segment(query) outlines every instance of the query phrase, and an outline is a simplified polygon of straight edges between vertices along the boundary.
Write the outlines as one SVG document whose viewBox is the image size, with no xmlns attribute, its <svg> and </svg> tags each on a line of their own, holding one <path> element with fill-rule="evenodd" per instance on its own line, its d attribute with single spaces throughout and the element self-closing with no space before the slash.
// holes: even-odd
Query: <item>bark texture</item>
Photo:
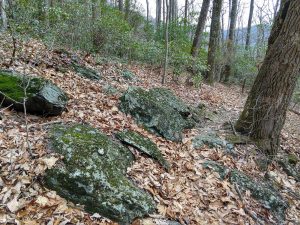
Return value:
<svg viewBox="0 0 300 225">
<path fill-rule="evenodd" d="M 207 18 L 208 11 L 210 3 L 210 0 L 204 0 L 202 4 L 201 11 L 199 17 L 198 22 L 192 47 L 191 52 L 191 53 L 193 57 L 197 57 L 199 52 L 200 44 L 201 44 L 202 36 L 205 26 Z"/>
<path fill-rule="evenodd" d="M 208 75 L 208 83 L 213 84 L 215 79 L 216 62 L 216 58 L 217 50 L 219 44 L 220 28 L 220 20 L 222 5 L 223 1 L 221 0 L 214 0 L 213 3 L 212 21 L 211 23 L 210 36 L 208 54 L 208 64 L 209 68 Z"/>
<path fill-rule="evenodd" d="M 236 129 L 242 133 L 247 134 L 255 140 L 259 148 L 271 156 L 276 155 L 279 145 L 279 141 L 280 133 L 283 127 L 286 117 L 286 113 L 296 82 L 298 75 L 299 77 L 300 63 L 300 5 L 298 0 L 286 0 L 283 4 L 272 29 L 268 44 L 268 48 L 265 59 L 260 69 L 257 77 L 251 90 L 243 111 L 239 119 L 236 124 Z"/>
</svg>

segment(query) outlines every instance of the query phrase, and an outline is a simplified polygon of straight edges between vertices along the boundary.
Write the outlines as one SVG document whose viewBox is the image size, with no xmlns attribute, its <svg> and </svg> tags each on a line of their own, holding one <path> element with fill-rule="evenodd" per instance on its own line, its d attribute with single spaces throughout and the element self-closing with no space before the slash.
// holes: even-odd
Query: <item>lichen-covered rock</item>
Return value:
<svg viewBox="0 0 300 225">
<path fill-rule="evenodd" d="M 168 162 L 163 158 L 163 156 L 155 144 L 150 139 L 145 137 L 138 133 L 133 131 L 123 131 L 125 132 L 120 132 L 116 134 L 116 137 L 124 143 L 129 145 L 135 148 L 145 154 L 157 160 L 164 168 L 168 170 L 170 166 Z"/>
<path fill-rule="evenodd" d="M 120 109 L 124 112 L 131 115 L 135 118 L 137 122 L 143 125 L 151 131 L 168 139 L 174 141 L 182 141 L 182 133 L 184 129 L 188 129 L 194 127 L 196 123 L 192 116 L 192 112 L 187 105 L 186 105 L 179 99 L 175 96 L 168 90 L 161 88 L 155 88 L 148 91 L 141 88 L 135 87 L 130 87 L 127 91 L 121 98 Z"/>
<path fill-rule="evenodd" d="M 135 74 L 132 72 L 128 70 L 123 70 L 125 71 L 121 71 L 123 72 L 121 73 L 123 78 L 127 80 L 133 81 L 137 79 Z"/>
<path fill-rule="evenodd" d="M 290 176 L 294 177 L 296 181 L 300 182 L 300 167 L 298 168 L 296 164 L 292 163 L 295 161 L 290 162 L 290 157 L 283 157 L 276 160 L 280 166 L 281 166 L 284 172 L 289 176 Z"/>
<path fill-rule="evenodd" d="M 284 200 L 280 193 L 270 184 L 264 181 L 260 181 L 258 182 L 241 172 L 237 170 L 231 170 L 224 166 L 212 161 L 208 161 L 203 164 L 205 168 L 209 168 L 220 174 L 221 179 L 227 178 L 232 183 L 238 186 L 238 187 L 241 192 L 250 191 L 252 197 L 259 201 L 262 205 L 270 210 L 279 221 L 283 221 L 285 217 L 285 212 L 288 207 L 288 203 Z"/>
<path fill-rule="evenodd" d="M 68 100 L 66 94 L 58 87 L 49 81 L 41 78 L 25 76 L 9 71 L 0 70 L 0 102 L 3 102 L 3 106 L 12 105 L 15 110 L 20 111 L 24 111 L 23 102 L 25 98 L 26 108 L 28 113 L 50 116 L 57 115 L 61 114 L 65 109 Z M 24 89 L 26 89 L 26 96 L 25 95 Z"/>
<path fill-rule="evenodd" d="M 81 65 L 73 62 L 72 65 L 73 68 L 76 73 L 81 76 L 91 80 L 97 80 L 101 79 L 101 75 L 96 71 L 94 70 Z"/>
<path fill-rule="evenodd" d="M 71 125 L 67 126 L 62 125 L 53 127 L 51 138 L 51 145 L 53 150 L 58 153 L 64 156 L 63 160 L 55 167 L 47 171 L 44 180 L 46 186 L 50 189 L 54 190 L 60 195 L 68 200 L 78 204 L 84 205 L 86 211 L 92 213 L 97 213 L 121 224 L 130 224 L 135 218 L 144 216 L 155 211 L 154 202 L 149 194 L 140 189 L 129 180 L 125 175 L 127 167 L 133 162 L 133 155 L 128 149 L 112 141 L 105 135 L 90 126 L 84 125 Z"/>
<path fill-rule="evenodd" d="M 206 145 L 211 148 L 224 148 L 226 151 L 231 152 L 233 153 L 234 147 L 232 144 L 224 140 L 217 136 L 217 134 L 213 133 L 207 133 L 209 134 L 204 134 L 196 136 L 192 141 L 193 147 L 196 148 L 200 148 L 205 145 Z"/>
</svg>

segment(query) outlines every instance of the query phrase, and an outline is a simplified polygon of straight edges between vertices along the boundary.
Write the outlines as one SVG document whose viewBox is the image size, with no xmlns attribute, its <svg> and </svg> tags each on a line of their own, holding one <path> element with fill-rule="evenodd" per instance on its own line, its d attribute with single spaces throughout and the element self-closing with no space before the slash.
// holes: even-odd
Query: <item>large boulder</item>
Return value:
<svg viewBox="0 0 300 225">
<path fill-rule="evenodd" d="M 237 186 L 242 193 L 249 191 L 251 194 L 251 196 L 261 203 L 265 208 L 269 209 L 278 220 L 282 222 L 285 218 L 285 213 L 288 207 L 288 203 L 281 195 L 278 190 L 273 187 L 272 184 L 266 181 L 256 181 L 252 178 L 241 172 L 235 169 L 230 169 L 224 166 L 213 161 L 208 161 L 203 164 L 204 168 L 208 168 L 211 169 L 219 174 L 221 179 L 228 179 L 231 183 Z"/>
<path fill-rule="evenodd" d="M 138 133 L 133 131 L 124 131 L 116 134 L 117 138 L 124 143 L 133 147 L 139 151 L 151 157 L 156 160 L 167 170 L 169 170 L 170 166 L 169 164 L 164 158 L 162 154 L 159 150 L 155 143 L 153 143 L 150 139 L 145 137 Z"/>
<path fill-rule="evenodd" d="M 131 114 L 136 120 L 140 124 L 144 125 L 147 129 L 172 141 L 176 141 L 178 142 L 182 140 L 182 133 L 184 129 L 189 129 L 195 126 L 196 122 L 193 116 L 193 110 L 188 106 L 181 100 L 176 97 L 172 92 L 166 89 L 162 88 L 154 88 L 148 91 L 138 87 L 130 87 L 126 92 L 121 98 L 120 109 L 127 114 Z"/>
<path fill-rule="evenodd" d="M 154 211 L 155 207 L 151 196 L 131 182 L 125 175 L 127 167 L 129 167 L 133 161 L 133 155 L 129 150 L 121 145 L 111 141 L 108 137 L 97 130 L 89 126 L 76 124 L 67 126 L 63 125 L 55 126 L 52 130 L 51 139 L 51 148 L 57 153 L 61 154 L 64 158 L 57 166 L 47 171 L 44 178 L 45 184 L 48 188 L 54 190 L 60 195 L 68 200 L 78 204 L 84 205 L 86 211 L 92 213 L 97 213 L 121 224 L 130 224 L 135 218 L 144 216 Z"/>
<path fill-rule="evenodd" d="M 65 110 L 68 98 L 64 92 L 58 87 L 51 82 L 47 80 L 41 78 L 26 76 L 20 74 L 14 73 L 10 71 L 0 70 L 0 102 L 3 102 L 3 106 L 7 106 L 12 105 L 15 110 L 20 111 L 24 110 L 23 102 L 25 98 L 26 108 L 28 113 L 50 116 L 59 115 Z M 25 91 L 26 89 L 26 97 L 25 95 Z"/>
</svg>

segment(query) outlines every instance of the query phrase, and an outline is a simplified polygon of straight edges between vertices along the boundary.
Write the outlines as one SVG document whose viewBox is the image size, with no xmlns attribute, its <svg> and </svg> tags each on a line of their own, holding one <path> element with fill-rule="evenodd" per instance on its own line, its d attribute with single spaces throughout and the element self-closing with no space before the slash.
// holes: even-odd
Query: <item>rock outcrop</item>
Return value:
<svg viewBox="0 0 300 225">
<path fill-rule="evenodd" d="M 68 98 L 64 92 L 58 87 L 51 82 L 42 78 L 32 77 L 15 73 L 8 71 L 0 70 L 0 102 L 3 102 L 2 106 L 7 106 L 12 105 L 13 108 L 18 111 L 23 111 L 24 107 L 23 103 L 25 99 L 26 111 L 29 113 L 47 116 L 52 116 L 59 115 L 65 110 Z"/>
<path fill-rule="evenodd" d="M 78 204 L 84 205 L 86 211 L 92 213 L 97 213 L 121 224 L 130 224 L 135 218 L 142 217 L 154 211 L 155 207 L 151 196 L 131 182 L 125 175 L 127 167 L 129 167 L 133 161 L 133 155 L 127 148 L 110 140 L 107 136 L 101 133 L 97 130 L 89 126 L 76 124 L 67 126 L 63 125 L 55 126 L 51 132 L 51 147 L 54 152 L 61 154 L 64 158 L 57 166 L 47 171 L 44 180 L 46 187 L 55 191 L 60 195 L 68 200 Z"/>
<path fill-rule="evenodd" d="M 169 90 L 162 88 L 154 88 L 148 91 L 138 87 L 130 87 L 127 91 L 121 98 L 120 109 L 124 112 L 133 116 L 138 123 L 142 125 L 150 131 L 164 137 L 169 140 L 178 142 L 182 140 L 182 133 L 184 129 L 189 129 L 194 127 L 197 121 L 193 113 L 193 110 L 177 97 Z"/>
</svg>

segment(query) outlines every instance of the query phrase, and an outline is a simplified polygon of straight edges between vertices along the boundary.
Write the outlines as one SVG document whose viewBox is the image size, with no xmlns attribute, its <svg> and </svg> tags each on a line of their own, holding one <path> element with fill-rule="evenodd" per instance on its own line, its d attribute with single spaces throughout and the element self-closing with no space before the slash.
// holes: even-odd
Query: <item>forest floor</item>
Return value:
<svg viewBox="0 0 300 225">
<path fill-rule="evenodd" d="M 110 85 L 124 92 L 130 85 L 140 86 L 146 88 L 161 87 L 160 70 L 149 66 L 134 64 L 129 65 L 118 62 L 97 63 L 97 59 L 82 53 L 78 53 L 84 64 L 101 72 L 103 78 L 99 81 L 91 81 L 80 77 L 70 70 L 64 73 L 56 71 L 55 67 L 68 60 L 48 49 L 38 41 L 32 40 L 25 43 L 19 43 L 16 60 L 11 68 L 19 72 L 44 77 L 52 81 L 69 95 L 68 111 L 57 117 L 40 117 L 28 115 L 28 141 L 24 114 L 5 108 L 0 109 L 2 120 L 0 120 L 0 224 L 24 224 L 28 225 L 43 224 L 51 225 L 78 224 L 115 224 L 97 214 L 91 215 L 84 212 L 83 207 L 69 203 L 54 192 L 43 187 L 41 177 L 48 167 L 52 167 L 59 157 L 47 150 L 47 135 L 48 127 L 57 122 L 71 122 L 88 123 L 109 135 L 127 129 L 138 131 L 155 142 L 165 157 L 171 164 L 171 170 L 167 172 L 151 159 L 135 153 L 136 161 L 128 170 L 128 176 L 139 186 L 152 194 L 157 204 L 157 213 L 145 219 L 135 221 L 134 225 L 143 225 L 163 224 L 162 218 L 178 221 L 182 224 L 257 224 L 258 222 L 253 215 L 263 218 L 270 224 L 276 224 L 273 215 L 247 193 L 241 197 L 229 180 L 220 180 L 218 174 L 201 166 L 206 159 L 219 162 L 231 168 L 235 168 L 257 179 L 263 178 L 266 172 L 260 170 L 255 160 L 263 155 L 256 151 L 254 145 L 239 145 L 235 147 L 239 156 L 233 157 L 222 150 L 205 147 L 198 149 L 192 148 L 191 141 L 197 134 L 211 130 L 219 132 L 222 137 L 223 123 L 230 121 L 234 123 L 243 107 L 247 94 L 242 94 L 239 86 L 216 84 L 212 87 L 204 84 L 199 88 L 188 87 L 174 82 L 169 75 L 164 87 L 168 88 L 187 103 L 195 106 L 202 102 L 212 111 L 216 111 L 216 119 L 194 129 L 185 132 L 183 143 L 175 143 L 149 133 L 137 125 L 131 117 L 124 114 L 118 110 L 119 99 L 120 95 L 107 95 L 104 87 Z M 300 183 L 285 174 L 276 162 L 269 165 L 269 173 L 275 178 L 281 193 L 290 205 L 286 215 L 286 224 L 300 224 Z M 282 134 L 282 152 L 293 153 L 300 157 L 300 116 L 288 111 L 286 124 Z M 0 62 L 5 63 L 10 61 L 11 49 L 9 42 L 2 38 L 0 42 Z M 127 81 L 119 74 L 125 69 L 135 73 L 138 79 L 134 81 Z M 28 142 L 33 155 L 29 154 Z"/>
</svg>

